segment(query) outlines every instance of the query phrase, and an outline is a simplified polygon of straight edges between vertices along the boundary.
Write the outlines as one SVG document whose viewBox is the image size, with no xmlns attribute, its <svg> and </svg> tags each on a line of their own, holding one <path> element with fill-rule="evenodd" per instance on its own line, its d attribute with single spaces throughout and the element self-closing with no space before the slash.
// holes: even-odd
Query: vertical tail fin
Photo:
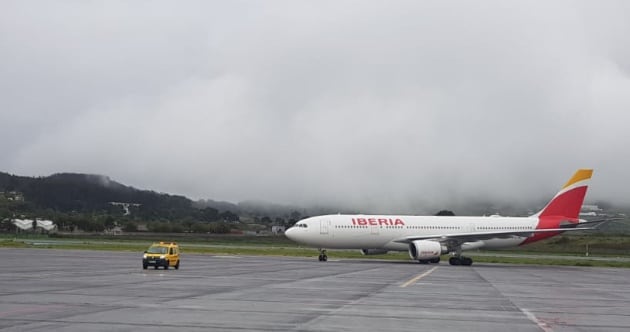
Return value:
<svg viewBox="0 0 630 332">
<path fill-rule="evenodd" d="M 591 169 L 579 169 L 574 174 L 562 188 L 544 208 L 532 216 L 541 218 L 554 216 L 559 217 L 564 217 L 574 219 L 578 219 L 579 215 L 588 187 L 588 182 L 592 176 L 593 170 Z"/>
</svg>

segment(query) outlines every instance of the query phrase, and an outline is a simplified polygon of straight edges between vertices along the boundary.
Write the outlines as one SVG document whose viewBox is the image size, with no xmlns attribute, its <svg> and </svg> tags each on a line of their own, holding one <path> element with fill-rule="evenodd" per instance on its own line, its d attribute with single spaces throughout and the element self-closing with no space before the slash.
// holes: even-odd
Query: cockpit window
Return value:
<svg viewBox="0 0 630 332">
<path fill-rule="evenodd" d="M 299 223 L 294 225 L 296 226 L 294 227 L 306 228 L 308 227 L 306 223 Z"/>
</svg>

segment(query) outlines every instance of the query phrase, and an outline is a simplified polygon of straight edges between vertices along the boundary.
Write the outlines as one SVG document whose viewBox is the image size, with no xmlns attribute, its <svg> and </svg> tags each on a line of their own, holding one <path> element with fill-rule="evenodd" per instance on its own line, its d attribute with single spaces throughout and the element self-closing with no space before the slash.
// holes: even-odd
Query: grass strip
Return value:
<svg viewBox="0 0 630 332">
<path fill-rule="evenodd" d="M 278 256 L 295 257 L 311 257 L 315 260 L 318 254 L 317 249 L 297 247 L 281 247 L 259 243 L 248 245 L 241 243 L 230 245 L 225 242 L 217 244 L 179 242 L 183 254 L 190 253 L 216 255 Z M 76 239 L 69 241 L 54 241 L 43 239 L 0 239 L 0 248 L 66 249 L 83 250 L 116 251 L 136 252 L 141 253 L 148 248 L 152 241 L 135 241 L 131 240 L 117 241 L 84 240 Z M 630 268 L 630 261 L 605 260 L 578 258 L 568 256 L 560 258 L 556 257 L 549 258 L 541 257 L 539 252 L 536 257 L 529 257 L 525 254 L 512 257 L 515 255 L 505 256 L 500 253 L 486 252 L 482 255 L 477 255 L 473 252 L 467 254 L 477 263 L 525 264 L 542 265 L 571 266 L 614 267 Z M 399 252 L 394 252 L 383 255 L 364 256 L 357 250 L 328 250 L 329 259 L 364 259 L 409 260 L 407 253 Z M 446 261 L 449 257 L 443 255 L 442 259 Z"/>
</svg>

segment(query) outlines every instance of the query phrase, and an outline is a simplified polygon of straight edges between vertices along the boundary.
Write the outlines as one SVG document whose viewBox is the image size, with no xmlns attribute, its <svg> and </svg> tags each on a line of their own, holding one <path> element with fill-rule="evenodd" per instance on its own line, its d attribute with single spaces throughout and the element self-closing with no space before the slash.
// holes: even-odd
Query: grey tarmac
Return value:
<svg viewBox="0 0 630 332">
<path fill-rule="evenodd" d="M 335 260 L 320 262 L 315 258 L 190 255 L 184 253 L 180 270 L 141 270 L 141 253 L 45 249 L 0 249 L 4 267 L 0 270 L 0 331 L 336 331 L 630 331 L 630 291 L 628 287 L 630 269 L 482 264 L 475 264 L 471 267 L 449 265 L 445 263 L 422 265 L 408 261 L 360 260 Z"/>
</svg>

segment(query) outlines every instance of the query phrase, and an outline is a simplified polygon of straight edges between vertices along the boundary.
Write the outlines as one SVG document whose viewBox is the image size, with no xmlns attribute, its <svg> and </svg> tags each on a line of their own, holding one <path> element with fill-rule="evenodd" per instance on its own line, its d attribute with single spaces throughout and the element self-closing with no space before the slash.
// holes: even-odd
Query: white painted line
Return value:
<svg viewBox="0 0 630 332">
<path fill-rule="evenodd" d="M 436 270 L 438 268 L 437 266 L 411 279 L 404 283 L 399 287 L 404 288 L 414 283 L 427 276 Z"/>
<path fill-rule="evenodd" d="M 546 323 L 539 320 L 538 319 L 535 315 L 528 310 L 523 308 L 520 308 L 521 311 L 544 332 L 553 332 L 553 329 Z"/>
</svg>

